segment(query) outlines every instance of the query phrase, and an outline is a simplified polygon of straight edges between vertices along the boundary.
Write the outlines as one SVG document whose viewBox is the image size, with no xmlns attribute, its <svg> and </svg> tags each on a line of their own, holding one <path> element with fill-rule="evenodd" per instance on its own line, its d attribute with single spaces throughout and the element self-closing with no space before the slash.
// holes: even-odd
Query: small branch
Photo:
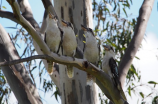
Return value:
<svg viewBox="0 0 158 104">
<path fill-rule="evenodd" d="M 42 0 L 44 6 L 46 11 L 47 11 L 48 14 L 50 12 L 52 15 L 57 16 L 58 19 L 58 17 L 52 4 L 50 0 Z"/>
<path fill-rule="evenodd" d="M 18 21 L 14 16 L 12 12 L 11 12 L 0 10 L 0 17 L 9 19 L 17 23 L 20 23 Z"/>
<path fill-rule="evenodd" d="M 134 35 L 122 59 L 121 60 L 119 67 L 120 78 L 119 79 L 123 87 L 126 77 L 126 76 L 128 72 L 130 66 L 133 60 L 133 59 L 135 56 L 138 49 L 141 44 L 142 41 L 145 34 L 146 26 L 147 28 L 147 23 L 151 13 L 153 7 L 154 1 L 155 0 L 144 0 L 144 1 L 141 8 L 140 8 L 139 12 L 139 16 L 137 20 L 137 26 L 136 24 Z"/>
<path fill-rule="evenodd" d="M 18 64 L 23 62 L 27 62 L 35 59 L 42 59 L 51 60 L 55 60 L 53 58 L 47 55 L 36 55 L 34 56 L 33 56 L 21 59 L 11 61 L 5 62 L 0 62 L 0 66 L 5 66 Z"/>
</svg>

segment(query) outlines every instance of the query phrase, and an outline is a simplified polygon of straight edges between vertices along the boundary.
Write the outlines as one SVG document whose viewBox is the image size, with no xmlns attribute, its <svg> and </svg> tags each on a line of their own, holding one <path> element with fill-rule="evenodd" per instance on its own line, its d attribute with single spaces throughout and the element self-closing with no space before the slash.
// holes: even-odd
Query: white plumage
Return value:
<svg viewBox="0 0 158 104">
<path fill-rule="evenodd" d="M 92 30 L 92 29 L 84 27 L 85 26 L 81 25 L 83 30 L 84 30 L 84 32 L 86 40 L 85 46 L 83 52 L 84 50 L 84 59 L 85 59 L 90 62 L 97 66 L 99 59 L 99 50 L 98 46 L 97 41 Z M 91 75 L 87 73 L 87 85 L 90 85 L 91 86 L 93 82 L 94 80 L 95 82 L 95 77 L 94 77 Z"/>
<path fill-rule="evenodd" d="M 125 100 L 127 100 L 125 95 L 122 89 L 121 84 L 119 80 L 119 75 L 117 65 L 115 59 L 115 55 L 114 51 L 112 47 L 108 45 L 103 45 L 105 50 L 105 55 L 102 62 L 102 67 L 103 71 L 109 75 L 117 89 L 119 90 L 121 95 L 124 99 Z"/>
<path fill-rule="evenodd" d="M 74 58 L 75 53 L 76 55 L 77 42 L 75 34 L 73 28 L 73 26 L 70 22 L 66 22 L 62 20 L 63 27 L 62 28 L 64 32 L 64 36 L 62 45 L 63 51 L 63 55 L 70 56 L 73 58 Z M 69 78 L 72 78 L 74 75 L 74 71 L 72 66 L 67 65 L 67 74 Z"/>
<path fill-rule="evenodd" d="M 116 59 L 115 58 L 115 53 L 111 50 L 107 51 L 105 51 L 105 55 L 102 62 L 102 68 L 104 72 L 108 74 L 111 78 L 113 77 L 111 71 L 109 64 L 109 62 L 110 58 Z"/>
<path fill-rule="evenodd" d="M 62 32 L 59 28 L 57 24 L 58 20 L 57 21 L 56 17 L 52 17 L 51 14 L 49 14 L 48 23 L 46 30 L 45 37 L 45 39 L 44 39 L 46 43 L 50 49 L 50 51 L 55 52 L 53 53 L 58 53 L 62 39 Z M 49 74 L 53 74 L 53 67 L 54 63 L 49 61 L 47 61 L 48 63 L 48 70 L 47 70 Z"/>
<path fill-rule="evenodd" d="M 50 18 L 48 20 L 48 25 L 46 31 L 46 43 L 52 52 L 53 52 L 57 53 L 61 39 L 61 33 L 57 24 L 57 21 L 59 20 Z"/>
</svg>

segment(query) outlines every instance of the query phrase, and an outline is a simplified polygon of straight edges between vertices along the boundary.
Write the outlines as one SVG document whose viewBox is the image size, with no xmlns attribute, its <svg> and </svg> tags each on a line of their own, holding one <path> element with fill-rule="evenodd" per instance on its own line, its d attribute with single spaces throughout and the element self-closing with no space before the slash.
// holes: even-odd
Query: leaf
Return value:
<svg viewBox="0 0 158 104">
<path fill-rule="evenodd" d="M 16 27 L 4 27 L 6 28 L 17 29 L 19 28 Z"/>
<path fill-rule="evenodd" d="M 124 14 L 125 12 L 126 17 L 128 17 L 127 12 L 126 14 L 125 8 L 123 8 Z"/>
<path fill-rule="evenodd" d="M 136 56 L 134 57 L 139 60 L 140 60 L 140 58 Z"/>
<path fill-rule="evenodd" d="M 129 85 L 128 90 L 128 92 L 131 97 L 131 87 Z"/>
<path fill-rule="evenodd" d="M 157 83 L 153 81 L 150 81 L 147 83 L 152 84 L 158 84 L 158 83 Z"/>
<path fill-rule="evenodd" d="M 157 104 L 158 102 L 158 96 L 154 97 L 154 98 L 152 102 L 152 104 Z"/>
<path fill-rule="evenodd" d="M 76 36 L 77 37 L 78 37 L 77 33 Z"/>
<path fill-rule="evenodd" d="M 144 98 L 144 94 L 142 92 L 138 93 L 140 94 L 142 98 Z"/>
<path fill-rule="evenodd" d="M 2 6 L 2 8 L 7 9 L 5 6 Z"/>
</svg>

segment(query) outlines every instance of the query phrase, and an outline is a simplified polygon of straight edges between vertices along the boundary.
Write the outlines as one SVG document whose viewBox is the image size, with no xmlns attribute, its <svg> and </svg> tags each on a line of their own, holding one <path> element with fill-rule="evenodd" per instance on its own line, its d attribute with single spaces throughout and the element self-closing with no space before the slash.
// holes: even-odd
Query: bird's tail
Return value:
<svg viewBox="0 0 158 104">
<path fill-rule="evenodd" d="M 47 71 L 51 76 L 53 74 L 53 70 L 54 62 L 51 61 L 47 61 L 48 65 L 48 69 Z"/>
<path fill-rule="evenodd" d="M 69 78 L 72 78 L 74 75 L 74 71 L 72 66 L 68 65 L 67 66 L 67 74 Z"/>
<path fill-rule="evenodd" d="M 92 86 L 92 85 L 95 81 L 95 77 L 87 73 L 87 85 Z"/>
</svg>

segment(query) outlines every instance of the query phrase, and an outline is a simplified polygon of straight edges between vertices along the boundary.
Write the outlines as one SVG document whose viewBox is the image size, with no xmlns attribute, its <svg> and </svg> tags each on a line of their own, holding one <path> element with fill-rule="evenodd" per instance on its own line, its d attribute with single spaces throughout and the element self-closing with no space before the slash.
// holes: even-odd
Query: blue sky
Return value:
<svg viewBox="0 0 158 104">
<path fill-rule="evenodd" d="M 157 77 L 158 70 L 157 66 L 158 64 L 158 60 L 156 57 L 156 56 L 158 52 L 158 33 L 157 29 L 158 25 L 157 19 L 158 15 L 157 6 L 157 0 L 155 0 L 155 1 L 151 15 L 149 20 L 148 23 L 146 31 L 146 41 L 143 40 L 142 45 L 144 45 L 142 49 L 137 53 L 137 56 L 140 57 L 140 61 L 139 61 L 135 59 L 134 60 L 133 62 L 137 69 L 141 70 L 142 76 L 142 83 L 145 83 L 151 80 L 158 81 L 156 77 Z M 34 17 L 39 24 L 42 20 L 44 11 L 44 8 L 41 1 L 38 2 L 38 5 L 36 0 L 29 0 L 30 6 L 31 6 Z M 128 15 L 132 14 L 133 15 L 129 18 L 135 18 L 137 17 L 139 12 L 139 8 L 141 7 L 143 0 L 133 0 L 133 4 L 130 9 L 126 8 L 127 9 L 127 13 Z M 41 97 L 42 96 L 45 101 L 44 100 L 44 104 L 49 104 L 53 102 L 56 104 L 58 104 L 57 103 L 54 97 L 49 97 L 53 94 L 49 93 L 44 96 L 44 92 L 43 94 L 41 90 L 40 92 Z M 16 24 L 8 19 L 0 18 L 0 24 L 4 27 L 14 27 Z M 2 0 L 2 6 L 5 6 L 6 8 L 7 9 L 2 8 L 2 9 L 7 11 L 11 11 L 11 7 L 10 6 L 6 1 Z M 133 98 L 128 97 L 130 103 L 136 104 L 137 101 L 134 96 L 135 96 L 133 93 Z M 6 28 L 7 32 L 12 33 L 16 33 L 16 30 Z M 39 82 L 39 80 L 36 76 L 36 81 Z M 23 53 L 19 51 L 21 55 Z M 49 78 L 48 74 L 46 77 Z M 37 74 L 34 75 L 37 76 Z M 40 87 L 42 86 L 40 85 L 39 85 Z M 145 90 L 146 89 L 142 88 L 143 89 Z M 137 103 L 140 104 L 140 103 L 141 102 Z M 11 103 L 9 104 L 14 104 L 12 103 Z M 150 77 L 147 76 L 149 75 Z M 12 100 L 14 99 L 13 97 Z"/>
</svg>

